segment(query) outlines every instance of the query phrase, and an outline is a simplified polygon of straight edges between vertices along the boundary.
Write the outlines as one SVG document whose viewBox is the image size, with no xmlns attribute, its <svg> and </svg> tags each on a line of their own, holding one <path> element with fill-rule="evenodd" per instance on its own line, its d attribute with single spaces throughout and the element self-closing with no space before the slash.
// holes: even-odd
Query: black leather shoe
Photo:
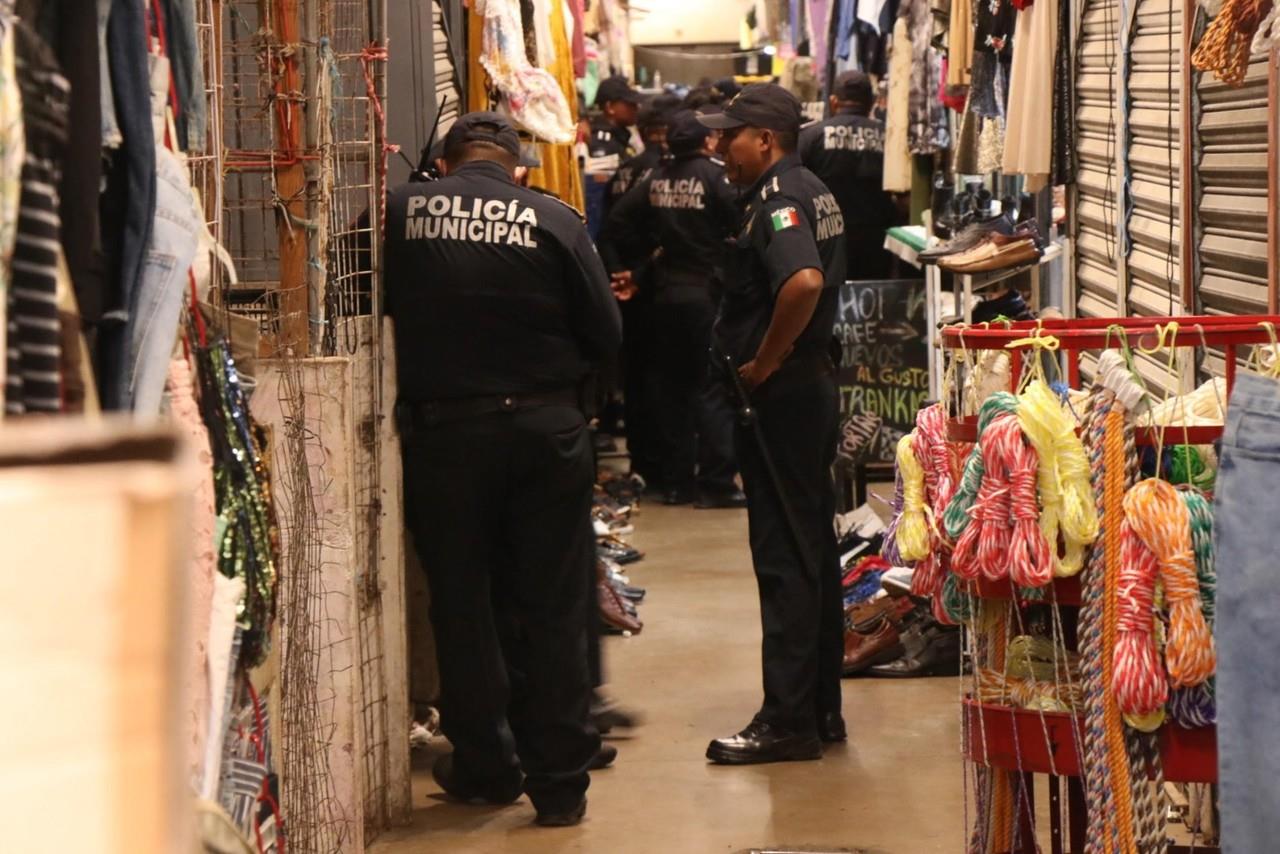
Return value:
<svg viewBox="0 0 1280 854">
<path fill-rule="evenodd" d="M 677 489 L 673 489 L 665 492 L 663 498 L 663 504 L 669 506 L 676 506 L 689 504 L 693 501 L 693 497 L 685 490 Z"/>
<path fill-rule="evenodd" d="M 747 497 L 742 491 L 736 489 L 730 492 L 703 493 L 694 504 L 697 509 L 732 509 L 743 508 L 747 506 Z"/>
<path fill-rule="evenodd" d="M 814 760 L 822 758 L 822 744 L 815 733 L 799 734 L 788 732 L 761 721 L 754 721 L 735 736 L 713 740 L 710 744 L 706 754 L 708 759 L 717 764 L 734 765 L 759 764 L 776 762 Z"/>
<path fill-rule="evenodd" d="M 438 758 L 433 767 L 432 774 L 434 779 L 447 795 L 457 800 L 472 804 L 506 805 L 518 800 L 522 792 L 522 781 L 519 772 L 513 770 L 513 776 L 509 781 L 498 783 L 481 783 L 466 779 L 457 773 L 454 765 L 453 754 Z"/>
<path fill-rule="evenodd" d="M 535 820 L 536 824 L 543 827 L 568 827 L 575 826 L 581 822 L 585 816 L 587 804 L 585 796 L 573 809 L 563 812 L 539 812 Z"/>
<path fill-rule="evenodd" d="M 611 766 L 618 756 L 618 751 L 615 746 L 607 744 L 603 744 L 589 765 L 588 770 L 593 771 L 597 771 L 605 769 Z"/>
<path fill-rule="evenodd" d="M 843 742 L 847 740 L 847 730 L 845 722 L 840 712 L 827 712 L 820 716 L 818 724 L 818 735 L 822 742 L 827 743 Z"/>
<path fill-rule="evenodd" d="M 616 728 L 623 729 L 631 729 L 639 726 L 641 722 L 641 716 L 638 712 L 616 704 L 612 699 L 604 697 L 597 692 L 593 692 L 590 711 L 591 718 L 599 733 L 604 735 Z"/>
</svg>

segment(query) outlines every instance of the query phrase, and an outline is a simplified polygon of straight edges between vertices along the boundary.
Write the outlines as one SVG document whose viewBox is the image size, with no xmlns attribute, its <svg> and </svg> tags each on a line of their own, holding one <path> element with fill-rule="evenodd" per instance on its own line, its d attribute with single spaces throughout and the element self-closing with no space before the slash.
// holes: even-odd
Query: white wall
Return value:
<svg viewBox="0 0 1280 854">
<path fill-rule="evenodd" d="M 631 40 L 635 45 L 725 42 L 737 43 L 739 39 L 740 22 L 752 4 L 751 0 L 635 0 L 631 14 Z"/>
</svg>

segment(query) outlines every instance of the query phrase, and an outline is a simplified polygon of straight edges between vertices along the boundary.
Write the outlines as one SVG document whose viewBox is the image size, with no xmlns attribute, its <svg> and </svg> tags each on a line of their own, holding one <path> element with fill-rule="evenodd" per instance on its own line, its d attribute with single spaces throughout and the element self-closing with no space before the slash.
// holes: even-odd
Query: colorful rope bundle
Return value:
<svg viewBox="0 0 1280 854">
<path fill-rule="evenodd" d="M 1098 521 L 1089 479 L 1089 462 L 1082 443 L 1075 433 L 1075 420 L 1054 392 L 1041 380 L 1031 382 L 1020 398 L 1017 413 L 1023 430 L 1039 457 L 1039 496 L 1042 509 L 1040 523 L 1045 539 L 1054 552 L 1054 574 L 1061 577 L 1075 575 L 1083 567 L 1085 550 L 1098 536 Z M 1059 530 L 1065 542 L 1065 553 L 1060 560 L 1056 555 Z"/>
<path fill-rule="evenodd" d="M 896 532 L 896 543 L 902 559 L 906 561 L 918 561 L 928 557 L 930 550 L 929 526 L 925 516 L 928 511 L 925 499 L 925 473 L 913 449 L 915 431 L 899 440 L 896 453 L 897 467 L 903 482 L 903 507 Z"/>
<path fill-rule="evenodd" d="M 972 522 L 967 526 L 957 542 L 952 557 L 952 571 L 962 579 L 971 581 L 981 575 L 991 580 L 998 580 L 1008 576 L 1006 560 L 1012 530 L 1011 523 L 1012 498 L 1003 448 L 1015 440 L 1021 442 L 1021 433 L 1015 414 L 1005 414 L 996 418 L 980 434 L 978 447 L 981 454 L 983 474 L 976 501 L 971 510 Z"/>
<path fill-rule="evenodd" d="M 1211 504 L 1204 494 L 1195 489 L 1183 488 L 1178 491 L 1187 508 L 1191 524 L 1191 538 L 1195 555 L 1202 610 L 1207 625 L 1212 631 L 1215 614 L 1216 570 L 1214 561 L 1213 516 Z M 1170 717 L 1178 724 L 1186 728 L 1208 726 L 1215 722 L 1214 680 L 1210 678 L 1200 685 L 1175 689 L 1172 693 L 1169 704 Z"/>
<path fill-rule="evenodd" d="M 1124 498 L 1125 513 L 1134 531 L 1158 559 L 1160 575 L 1169 607 L 1170 626 L 1165 655 L 1171 683 L 1176 688 L 1201 684 L 1213 674 L 1215 663 L 1213 639 L 1202 612 L 1191 538 L 1191 523 L 1187 508 L 1174 487 L 1162 480 L 1148 479 L 1134 486 Z"/>
<path fill-rule="evenodd" d="M 1040 508 L 1037 502 L 1037 483 L 1039 464 L 1035 450 L 1024 439 L 1019 425 L 1002 450 L 1009 473 L 1013 525 L 1008 556 L 1008 572 L 1013 581 L 1021 587 L 1037 588 L 1048 584 L 1053 578 L 1054 556 L 1040 524 Z"/>
<path fill-rule="evenodd" d="M 980 443 L 971 451 L 965 464 L 956 490 L 943 515 L 943 530 L 950 541 L 957 542 L 971 520 L 971 512 L 978 497 L 984 475 L 984 468 Z M 997 392 L 984 402 L 979 413 L 978 422 L 979 435 L 985 432 L 995 418 L 1001 415 L 1016 412 L 1019 400 L 1010 392 Z"/>
<path fill-rule="evenodd" d="M 1069 685 L 1058 682 L 1011 676 L 992 669 L 983 668 L 978 671 L 978 698 L 983 702 L 1034 710 L 1061 712 L 1072 712 L 1082 707 L 1079 686 Z"/>
<path fill-rule="evenodd" d="M 1271 0 L 1225 0 L 1221 10 L 1209 25 L 1191 59 L 1194 69 L 1213 72 L 1223 82 L 1234 87 L 1242 84 L 1247 73 L 1253 37 L 1272 6 Z"/>
<path fill-rule="evenodd" d="M 880 555 L 893 566 L 903 566 L 907 563 L 901 556 L 897 541 L 897 531 L 900 524 L 904 505 L 904 484 L 901 470 L 895 466 L 895 490 L 891 505 L 891 519 L 885 531 Z"/>
<path fill-rule="evenodd" d="M 926 512 L 928 522 L 929 552 L 917 567 L 912 581 L 912 591 L 915 595 L 934 597 L 935 615 L 947 616 L 941 607 L 941 592 L 948 565 L 946 549 L 935 523 L 941 517 L 955 490 L 954 456 L 946 435 L 946 412 L 940 403 L 923 409 L 918 413 L 912 443 L 913 451 L 924 473 Z"/>
<path fill-rule="evenodd" d="M 1118 580 L 1119 598 L 1117 605 L 1117 637 L 1112 668 L 1112 687 L 1118 707 L 1132 725 L 1147 732 L 1151 718 L 1161 710 L 1168 694 L 1168 684 L 1159 659 L 1153 631 L 1155 587 L 1158 571 L 1158 563 L 1154 554 L 1141 542 L 1127 520 L 1121 523 L 1123 556 Z M 1163 720 L 1161 716 L 1155 720 L 1156 726 Z"/>
</svg>

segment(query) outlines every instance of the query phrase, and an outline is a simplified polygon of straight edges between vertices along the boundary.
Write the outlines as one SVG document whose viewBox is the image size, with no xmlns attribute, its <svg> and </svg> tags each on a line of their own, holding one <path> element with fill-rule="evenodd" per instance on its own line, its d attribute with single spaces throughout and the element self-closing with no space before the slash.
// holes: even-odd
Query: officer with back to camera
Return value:
<svg viewBox="0 0 1280 854">
<path fill-rule="evenodd" d="M 890 194 L 882 190 L 885 130 L 884 123 L 869 116 L 875 102 L 871 79 L 862 71 L 849 71 L 837 76 L 830 100 L 831 117 L 804 129 L 800 135 L 799 151 L 803 164 L 826 184 L 838 201 L 845 220 L 847 271 L 850 278 L 862 280 L 886 279 L 892 272 L 892 257 L 884 248 L 886 230 L 898 220 L 897 208 Z"/>
<path fill-rule="evenodd" d="M 714 333 L 718 348 L 731 358 L 742 383 L 749 391 L 759 433 L 745 426 L 738 434 L 737 454 L 747 496 L 751 553 L 761 598 L 764 701 L 751 723 L 740 733 L 711 742 L 706 756 L 719 764 L 744 764 L 821 758 L 823 743 L 845 740 L 840 688 L 843 641 L 841 583 L 833 524 L 835 493 L 831 472 L 837 442 L 838 404 L 831 350 L 839 286 L 845 279 L 843 217 L 833 195 L 801 162 L 795 153 L 801 121 L 801 105 L 793 95 L 775 84 L 753 84 L 744 88 L 718 115 L 700 115 L 700 121 L 725 132 L 718 145 L 730 180 L 746 188 L 744 214 L 729 259 L 725 293 Z"/>
<path fill-rule="evenodd" d="M 407 184 L 394 191 L 388 203 L 386 254 L 387 310 L 394 321 L 408 523 L 429 578 L 433 627 L 439 652 L 442 724 L 455 752 L 437 763 L 434 776 L 446 793 L 461 800 L 507 804 L 527 792 L 542 825 L 576 824 L 585 813 L 588 770 L 600 748 L 599 735 L 588 722 L 587 616 L 595 598 L 588 583 L 595 555 L 591 511 L 594 471 L 591 438 L 580 408 L 577 387 L 592 365 L 615 356 L 620 343 L 620 319 L 606 273 L 576 212 L 556 200 L 513 183 L 520 152 L 518 137 L 504 116 L 476 112 L 458 119 L 445 138 L 445 177 L 436 182 Z M 527 677 L 512 685 L 509 669 Z"/>
<path fill-rule="evenodd" d="M 671 115 L 666 138 L 669 156 L 614 206 L 602 234 L 601 253 L 616 282 L 650 292 L 653 342 L 645 355 L 653 370 L 665 504 L 676 505 L 697 501 L 699 507 L 744 507 L 746 498 L 736 486 L 731 413 L 726 419 L 719 408 L 707 407 L 703 392 L 707 379 L 711 330 L 723 286 L 726 243 L 738 222 L 737 194 L 725 178 L 723 165 L 709 157 L 703 147 L 710 132 L 690 110 Z M 640 239 L 648 251 L 656 249 L 652 275 L 642 284 L 634 281 L 616 246 L 624 238 Z"/>
</svg>

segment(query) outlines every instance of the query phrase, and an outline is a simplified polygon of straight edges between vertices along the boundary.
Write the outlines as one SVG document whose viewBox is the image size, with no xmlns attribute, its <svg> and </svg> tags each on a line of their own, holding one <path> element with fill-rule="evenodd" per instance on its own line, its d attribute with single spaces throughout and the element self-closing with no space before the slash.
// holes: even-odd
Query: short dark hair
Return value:
<svg viewBox="0 0 1280 854">
<path fill-rule="evenodd" d="M 784 153 L 792 153 L 797 149 L 799 134 L 797 130 L 783 130 L 771 129 L 771 132 L 777 141 L 778 146 Z"/>
<path fill-rule="evenodd" d="M 512 154 L 500 145 L 486 141 L 471 141 L 454 147 L 446 151 L 445 156 L 446 161 L 451 169 L 466 162 L 475 161 L 490 161 L 497 162 L 513 171 L 518 162 L 518 157 Z"/>
</svg>

